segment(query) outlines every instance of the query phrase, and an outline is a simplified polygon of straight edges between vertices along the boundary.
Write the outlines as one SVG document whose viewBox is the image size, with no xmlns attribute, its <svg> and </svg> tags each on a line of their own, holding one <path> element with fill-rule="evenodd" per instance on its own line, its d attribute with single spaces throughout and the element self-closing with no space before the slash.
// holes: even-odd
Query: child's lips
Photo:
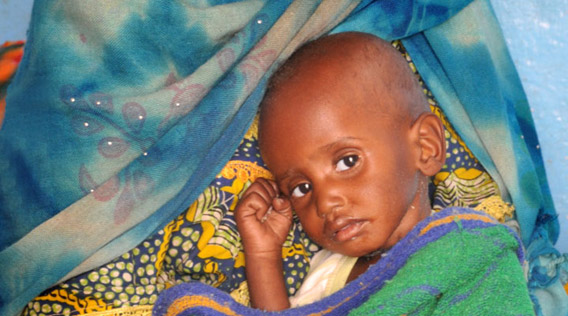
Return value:
<svg viewBox="0 0 568 316">
<path fill-rule="evenodd" d="M 335 242 L 343 242 L 351 240 L 357 237 L 361 232 L 366 221 L 357 219 L 353 219 L 344 222 L 336 226 L 333 233 L 332 237 Z"/>
</svg>

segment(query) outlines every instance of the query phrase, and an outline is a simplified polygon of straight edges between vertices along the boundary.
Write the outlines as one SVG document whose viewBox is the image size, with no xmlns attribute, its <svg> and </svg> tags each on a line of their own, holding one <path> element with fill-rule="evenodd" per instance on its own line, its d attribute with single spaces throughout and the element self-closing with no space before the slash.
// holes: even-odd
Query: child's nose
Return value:
<svg viewBox="0 0 568 316">
<path fill-rule="evenodd" d="M 326 184 L 320 186 L 319 190 L 316 189 L 317 209 L 318 216 L 321 218 L 328 218 L 333 215 L 339 210 L 345 206 L 347 201 L 344 193 L 339 184 L 332 182 L 327 182 Z"/>
</svg>

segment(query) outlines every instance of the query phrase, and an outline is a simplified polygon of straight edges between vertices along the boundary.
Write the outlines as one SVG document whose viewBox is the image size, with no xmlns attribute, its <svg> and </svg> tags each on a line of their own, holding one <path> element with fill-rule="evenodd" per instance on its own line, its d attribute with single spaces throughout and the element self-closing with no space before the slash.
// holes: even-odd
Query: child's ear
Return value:
<svg viewBox="0 0 568 316">
<path fill-rule="evenodd" d="M 417 161 L 417 167 L 425 176 L 433 176 L 443 167 L 446 156 L 446 143 L 444 133 L 444 128 L 440 119 L 432 113 L 422 113 L 413 124 L 412 129 L 415 134 L 420 151 Z"/>
</svg>

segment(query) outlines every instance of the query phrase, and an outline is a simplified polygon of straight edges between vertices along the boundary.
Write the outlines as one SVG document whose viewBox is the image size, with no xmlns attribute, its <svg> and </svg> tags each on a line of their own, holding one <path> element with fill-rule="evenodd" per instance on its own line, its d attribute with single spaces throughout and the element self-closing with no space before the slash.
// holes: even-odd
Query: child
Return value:
<svg viewBox="0 0 568 316">
<path fill-rule="evenodd" d="M 356 278 L 379 260 L 412 229 L 431 214 L 427 185 L 428 179 L 440 170 L 445 160 L 444 129 L 439 119 L 430 112 L 422 89 L 405 61 L 389 43 L 370 35 L 361 33 L 341 33 L 316 40 L 302 47 L 274 74 L 262 104 L 259 128 L 261 154 L 276 180 L 258 179 L 243 195 L 235 211 L 237 224 L 242 238 L 246 261 L 246 274 L 252 306 L 267 310 L 280 310 L 318 300 L 330 294 Z M 323 248 L 312 260 L 307 279 L 293 298 L 288 298 L 282 274 L 282 246 L 291 224 L 294 210 L 308 236 Z M 528 295 L 518 299 L 528 303 Z M 522 272 L 520 268 L 511 274 Z"/>
</svg>

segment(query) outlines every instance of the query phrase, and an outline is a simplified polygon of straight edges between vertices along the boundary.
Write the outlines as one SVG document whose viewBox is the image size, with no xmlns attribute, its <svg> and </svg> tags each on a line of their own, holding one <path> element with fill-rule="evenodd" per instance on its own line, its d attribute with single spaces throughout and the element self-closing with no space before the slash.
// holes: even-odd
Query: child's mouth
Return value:
<svg viewBox="0 0 568 316">
<path fill-rule="evenodd" d="M 365 221 L 361 220 L 354 220 L 349 222 L 336 231 L 333 235 L 333 239 L 337 242 L 343 242 L 355 239 L 360 233 L 364 225 Z"/>
</svg>

